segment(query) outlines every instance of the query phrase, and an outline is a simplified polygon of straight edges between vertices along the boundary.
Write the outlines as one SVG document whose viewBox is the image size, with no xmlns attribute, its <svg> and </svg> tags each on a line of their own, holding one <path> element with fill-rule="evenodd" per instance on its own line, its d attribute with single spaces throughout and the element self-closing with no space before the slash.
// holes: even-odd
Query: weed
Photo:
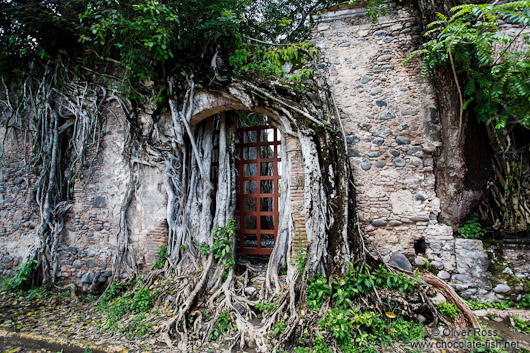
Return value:
<svg viewBox="0 0 530 353">
<path fill-rule="evenodd" d="M 232 328 L 232 319 L 228 311 L 225 311 L 221 313 L 217 319 L 210 335 L 210 339 L 212 340 L 216 340 L 224 333 Z"/>
<path fill-rule="evenodd" d="M 517 316 L 514 316 L 513 318 L 514 324 L 514 328 L 518 331 L 522 332 L 523 333 L 530 334 L 530 322 L 524 320 Z"/>
<path fill-rule="evenodd" d="M 284 331 L 287 326 L 287 324 L 282 318 L 280 321 L 276 322 L 275 326 L 274 324 L 274 329 L 271 333 L 271 336 L 274 337 L 281 335 Z"/>
<path fill-rule="evenodd" d="M 153 264 L 153 269 L 163 269 L 168 258 L 167 247 L 167 245 L 163 245 L 161 246 L 160 246 L 159 250 L 156 255 L 157 255 L 155 262 Z"/>
<path fill-rule="evenodd" d="M 464 238 L 473 239 L 482 239 L 487 232 L 487 230 L 483 228 L 479 221 L 477 214 L 473 214 L 465 223 L 459 230 L 459 235 Z"/>
<path fill-rule="evenodd" d="M 300 274 L 303 274 L 307 260 L 307 249 L 300 244 L 298 248 L 295 252 L 293 257 L 291 261 L 291 265 L 295 266 L 298 270 Z"/>
<path fill-rule="evenodd" d="M 10 292 L 17 291 L 22 289 L 26 286 L 31 279 L 31 277 L 37 266 L 37 260 L 30 260 L 21 264 L 16 267 L 14 276 L 6 280 L 0 284 L 0 290 L 5 293 Z"/>
<path fill-rule="evenodd" d="M 440 313 L 445 316 L 451 319 L 455 318 L 459 315 L 460 311 L 456 306 L 455 304 L 448 302 L 443 302 L 436 304 L 436 305 Z"/>
<path fill-rule="evenodd" d="M 263 313 L 267 313 L 277 308 L 278 304 L 276 301 L 272 301 L 274 302 L 262 303 L 256 303 L 254 306 L 256 309 Z"/>
<path fill-rule="evenodd" d="M 319 274 L 314 277 L 309 279 L 308 284 L 307 296 L 308 300 L 308 308 L 311 310 L 318 311 L 321 307 L 326 297 L 330 296 L 332 293 L 331 287 L 328 284 L 327 278 Z"/>
</svg>

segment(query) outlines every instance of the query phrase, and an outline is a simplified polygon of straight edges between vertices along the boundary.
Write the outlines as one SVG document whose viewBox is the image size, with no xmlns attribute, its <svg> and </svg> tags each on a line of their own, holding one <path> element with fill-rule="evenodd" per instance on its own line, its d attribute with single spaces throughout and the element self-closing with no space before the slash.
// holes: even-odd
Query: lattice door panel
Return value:
<svg viewBox="0 0 530 353">
<path fill-rule="evenodd" d="M 260 255 L 267 255 L 271 254 L 278 231 L 279 204 L 278 203 L 280 194 L 279 183 L 281 176 L 281 161 L 279 157 L 281 145 L 281 137 L 278 130 L 269 126 L 239 127 L 235 154 L 238 173 L 236 180 L 237 186 L 237 205 L 235 214 L 237 231 L 239 235 L 238 252 L 242 253 Z"/>
</svg>

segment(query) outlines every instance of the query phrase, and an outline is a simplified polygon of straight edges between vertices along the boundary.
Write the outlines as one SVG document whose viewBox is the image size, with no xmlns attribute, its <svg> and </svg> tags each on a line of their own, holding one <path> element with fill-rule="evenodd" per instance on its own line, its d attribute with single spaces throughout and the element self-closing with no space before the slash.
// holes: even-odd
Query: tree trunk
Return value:
<svg viewBox="0 0 530 353">
<path fill-rule="evenodd" d="M 432 74 L 432 83 L 435 89 L 439 117 L 442 127 L 442 133 L 443 145 L 436 163 L 437 194 L 441 202 L 441 210 L 440 221 L 452 226 L 455 231 L 470 214 L 472 208 L 476 206 L 483 195 L 483 190 L 476 192 L 476 188 L 466 187 L 466 178 L 469 170 L 465 155 L 466 145 L 466 132 L 468 125 L 468 111 L 461 112 L 461 99 L 459 91 L 463 90 L 462 80 L 455 80 L 456 72 L 450 63 L 437 66 Z M 421 14 L 421 19 L 425 30 L 430 22 L 438 20 L 435 13 L 439 12 L 450 17 L 450 9 L 462 2 L 453 0 L 449 1 L 418 0 L 417 4 Z"/>
</svg>

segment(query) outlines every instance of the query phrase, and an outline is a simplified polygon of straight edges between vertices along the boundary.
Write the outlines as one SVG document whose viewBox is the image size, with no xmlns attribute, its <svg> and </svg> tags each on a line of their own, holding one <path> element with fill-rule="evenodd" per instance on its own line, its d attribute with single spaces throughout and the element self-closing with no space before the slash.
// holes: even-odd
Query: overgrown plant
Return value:
<svg viewBox="0 0 530 353">
<path fill-rule="evenodd" d="M 487 230 L 483 228 L 476 214 L 473 214 L 458 231 L 458 234 L 464 238 L 473 239 L 481 239 L 487 234 Z"/>
<path fill-rule="evenodd" d="M 211 251 L 212 251 L 215 259 L 223 266 L 225 270 L 224 275 L 230 270 L 235 263 L 233 256 L 233 243 L 235 235 L 235 222 L 233 219 L 229 219 L 224 227 L 217 226 L 212 230 L 213 238 L 213 243 Z"/>
<path fill-rule="evenodd" d="M 29 260 L 26 262 L 22 263 L 15 268 L 15 272 L 13 276 L 4 280 L 0 285 L 0 290 L 3 292 L 10 292 L 22 290 L 26 287 L 31 284 L 34 271 L 36 270 L 37 262 L 36 260 Z"/>
<path fill-rule="evenodd" d="M 450 10 L 454 13 L 450 18 L 438 13 L 439 20 L 429 24 L 429 31 L 424 35 L 432 39 L 423 44 L 422 48 L 411 53 L 405 62 L 417 55 L 423 56 L 423 75 L 427 74 L 440 64 L 449 63 L 453 68 L 459 91 L 461 110 L 465 110 L 472 101 L 478 121 L 493 125 L 497 129 L 501 130 L 518 123 L 530 129 L 530 83 L 527 79 L 530 74 L 530 48 L 519 51 L 512 50 L 518 43 L 529 40 L 524 34 L 524 28 L 530 24 L 530 0 L 525 0 L 498 4 L 468 4 L 457 6 Z M 500 26 L 500 19 L 521 26 L 514 37 L 505 34 Z M 457 74 L 465 74 L 465 81 L 460 83 Z"/>
<path fill-rule="evenodd" d="M 160 246 L 159 250 L 156 255 L 156 259 L 154 263 L 153 264 L 153 269 L 160 269 L 164 268 L 166 262 L 169 256 L 167 252 L 167 245 L 164 245 Z"/>
<path fill-rule="evenodd" d="M 460 310 L 455 306 L 455 304 L 448 302 L 441 302 L 436 305 L 440 313 L 445 316 L 451 319 L 455 318 L 456 317 L 460 314 Z"/>
</svg>

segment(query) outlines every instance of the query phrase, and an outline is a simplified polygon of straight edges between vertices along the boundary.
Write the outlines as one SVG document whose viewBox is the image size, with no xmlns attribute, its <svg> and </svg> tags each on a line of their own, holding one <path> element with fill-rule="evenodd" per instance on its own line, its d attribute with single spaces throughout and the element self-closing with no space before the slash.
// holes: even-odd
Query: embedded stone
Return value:
<svg viewBox="0 0 530 353">
<path fill-rule="evenodd" d="M 9 256 L 6 256 L 2 257 L 2 263 L 6 264 L 10 263 L 13 259 L 13 257 Z"/>
<path fill-rule="evenodd" d="M 464 283 L 468 283 L 472 281 L 472 279 L 469 275 L 461 274 L 457 274 L 453 276 L 453 279 L 460 282 Z"/>
<path fill-rule="evenodd" d="M 85 262 L 85 266 L 88 268 L 93 268 L 98 266 L 98 264 L 95 260 L 91 259 L 87 259 Z"/>
<path fill-rule="evenodd" d="M 420 193 L 417 193 L 415 197 L 416 200 L 421 201 L 425 201 L 426 199 L 426 197 Z"/>
<path fill-rule="evenodd" d="M 423 147 L 420 145 L 418 146 L 412 146 L 408 149 L 407 154 L 408 155 L 413 155 L 419 152 L 421 152 L 423 151 Z"/>
<path fill-rule="evenodd" d="M 408 259 L 401 253 L 397 252 L 393 253 L 388 263 L 389 265 L 400 268 L 401 269 L 407 271 L 412 271 L 412 266 Z"/>
<path fill-rule="evenodd" d="M 81 279 L 81 283 L 92 283 L 95 277 L 93 272 L 91 271 L 83 275 Z"/>
<path fill-rule="evenodd" d="M 372 158 L 376 158 L 380 156 L 380 152 L 374 151 L 376 152 L 372 152 L 368 153 L 368 157 Z"/>
<path fill-rule="evenodd" d="M 441 279 L 446 281 L 450 279 L 451 275 L 446 271 L 440 271 L 437 276 Z"/>
<path fill-rule="evenodd" d="M 350 148 L 352 149 L 348 149 L 348 157 L 360 157 L 360 152 L 356 149 Z"/>
<path fill-rule="evenodd" d="M 392 156 L 397 157 L 400 155 L 400 152 L 396 150 L 392 149 L 390 150 L 389 151 L 389 152 Z"/>
<path fill-rule="evenodd" d="M 371 142 L 375 145 L 379 146 L 383 145 L 384 141 L 384 139 L 382 138 L 376 138 Z"/>
<path fill-rule="evenodd" d="M 377 58 L 377 61 L 380 62 L 388 61 L 392 59 L 393 57 L 393 55 L 392 55 L 384 54 L 386 55 L 382 55 Z"/>
<path fill-rule="evenodd" d="M 351 43 L 347 42 L 344 42 L 340 44 L 339 43 L 339 47 L 350 47 Z"/>
<path fill-rule="evenodd" d="M 360 84 L 365 84 L 373 80 L 373 77 L 369 76 L 366 76 L 366 75 L 362 77 L 360 81 L 362 83 Z"/>
<path fill-rule="evenodd" d="M 382 125 L 378 125 L 374 130 L 373 132 L 373 136 L 377 137 L 381 137 L 384 138 L 393 133 L 391 129 L 387 127 Z"/>
<path fill-rule="evenodd" d="M 399 226 L 403 224 L 401 221 L 393 220 L 389 222 L 389 225 L 395 227 L 395 226 Z"/>
<path fill-rule="evenodd" d="M 79 260 L 75 260 L 72 265 L 75 269 L 80 269 L 82 266 L 82 262 Z"/>
<path fill-rule="evenodd" d="M 75 255 L 76 254 L 78 253 L 78 248 L 76 247 L 68 247 L 67 249 L 70 253 Z"/>
<path fill-rule="evenodd" d="M 377 88 L 372 89 L 370 93 L 370 94 L 374 96 L 379 94 L 383 93 L 384 90 L 380 87 L 375 87 Z"/>
<path fill-rule="evenodd" d="M 386 43 L 391 43 L 393 40 L 394 39 L 390 37 L 387 37 L 383 38 L 383 41 Z"/>
<path fill-rule="evenodd" d="M 372 225 L 378 227 L 383 227 L 387 225 L 387 221 L 382 219 L 377 219 L 372 222 Z"/>
<path fill-rule="evenodd" d="M 363 170 L 367 170 L 371 169 L 371 164 L 369 160 L 365 158 L 361 163 L 360 165 Z"/>
<path fill-rule="evenodd" d="M 387 112 L 380 114 L 378 117 L 379 120 L 388 120 L 395 119 L 396 117 L 396 115 L 394 113 L 390 112 Z"/>
<path fill-rule="evenodd" d="M 498 294 L 502 294 L 507 293 L 511 291 L 511 289 L 508 285 L 504 284 L 498 284 L 493 290 L 494 292 Z"/>
<path fill-rule="evenodd" d="M 402 116 L 414 116 L 418 115 L 419 111 L 417 110 L 409 109 L 405 109 L 407 110 L 403 110 L 401 113 Z"/>
<path fill-rule="evenodd" d="M 360 138 L 357 136 L 353 135 L 349 135 L 347 136 L 346 137 L 346 142 L 349 143 L 354 144 L 360 141 Z"/>
<path fill-rule="evenodd" d="M 406 165 L 406 161 L 404 159 L 400 158 L 396 158 L 393 160 L 393 164 L 397 167 L 404 167 Z"/>
<path fill-rule="evenodd" d="M 388 34 L 388 32 L 384 30 L 377 30 L 379 31 L 375 31 L 373 34 L 373 36 L 387 36 Z"/>
<path fill-rule="evenodd" d="M 106 206 L 106 201 L 105 197 L 101 196 L 96 196 L 96 197 L 93 202 L 93 205 L 91 205 L 95 208 L 105 208 Z"/>
<path fill-rule="evenodd" d="M 98 282 L 103 283 L 105 283 L 107 280 L 107 278 L 102 276 L 99 276 L 98 278 Z"/>
<path fill-rule="evenodd" d="M 376 100 L 376 105 L 379 107 L 383 107 L 387 106 L 387 102 L 383 100 Z"/>
<path fill-rule="evenodd" d="M 378 160 L 375 164 L 376 167 L 378 168 L 382 168 L 386 166 L 386 162 L 383 160 Z"/>
<path fill-rule="evenodd" d="M 398 136 L 396 139 L 396 143 L 399 145 L 411 144 L 409 143 L 411 142 L 410 138 L 402 136 Z"/>
</svg>

